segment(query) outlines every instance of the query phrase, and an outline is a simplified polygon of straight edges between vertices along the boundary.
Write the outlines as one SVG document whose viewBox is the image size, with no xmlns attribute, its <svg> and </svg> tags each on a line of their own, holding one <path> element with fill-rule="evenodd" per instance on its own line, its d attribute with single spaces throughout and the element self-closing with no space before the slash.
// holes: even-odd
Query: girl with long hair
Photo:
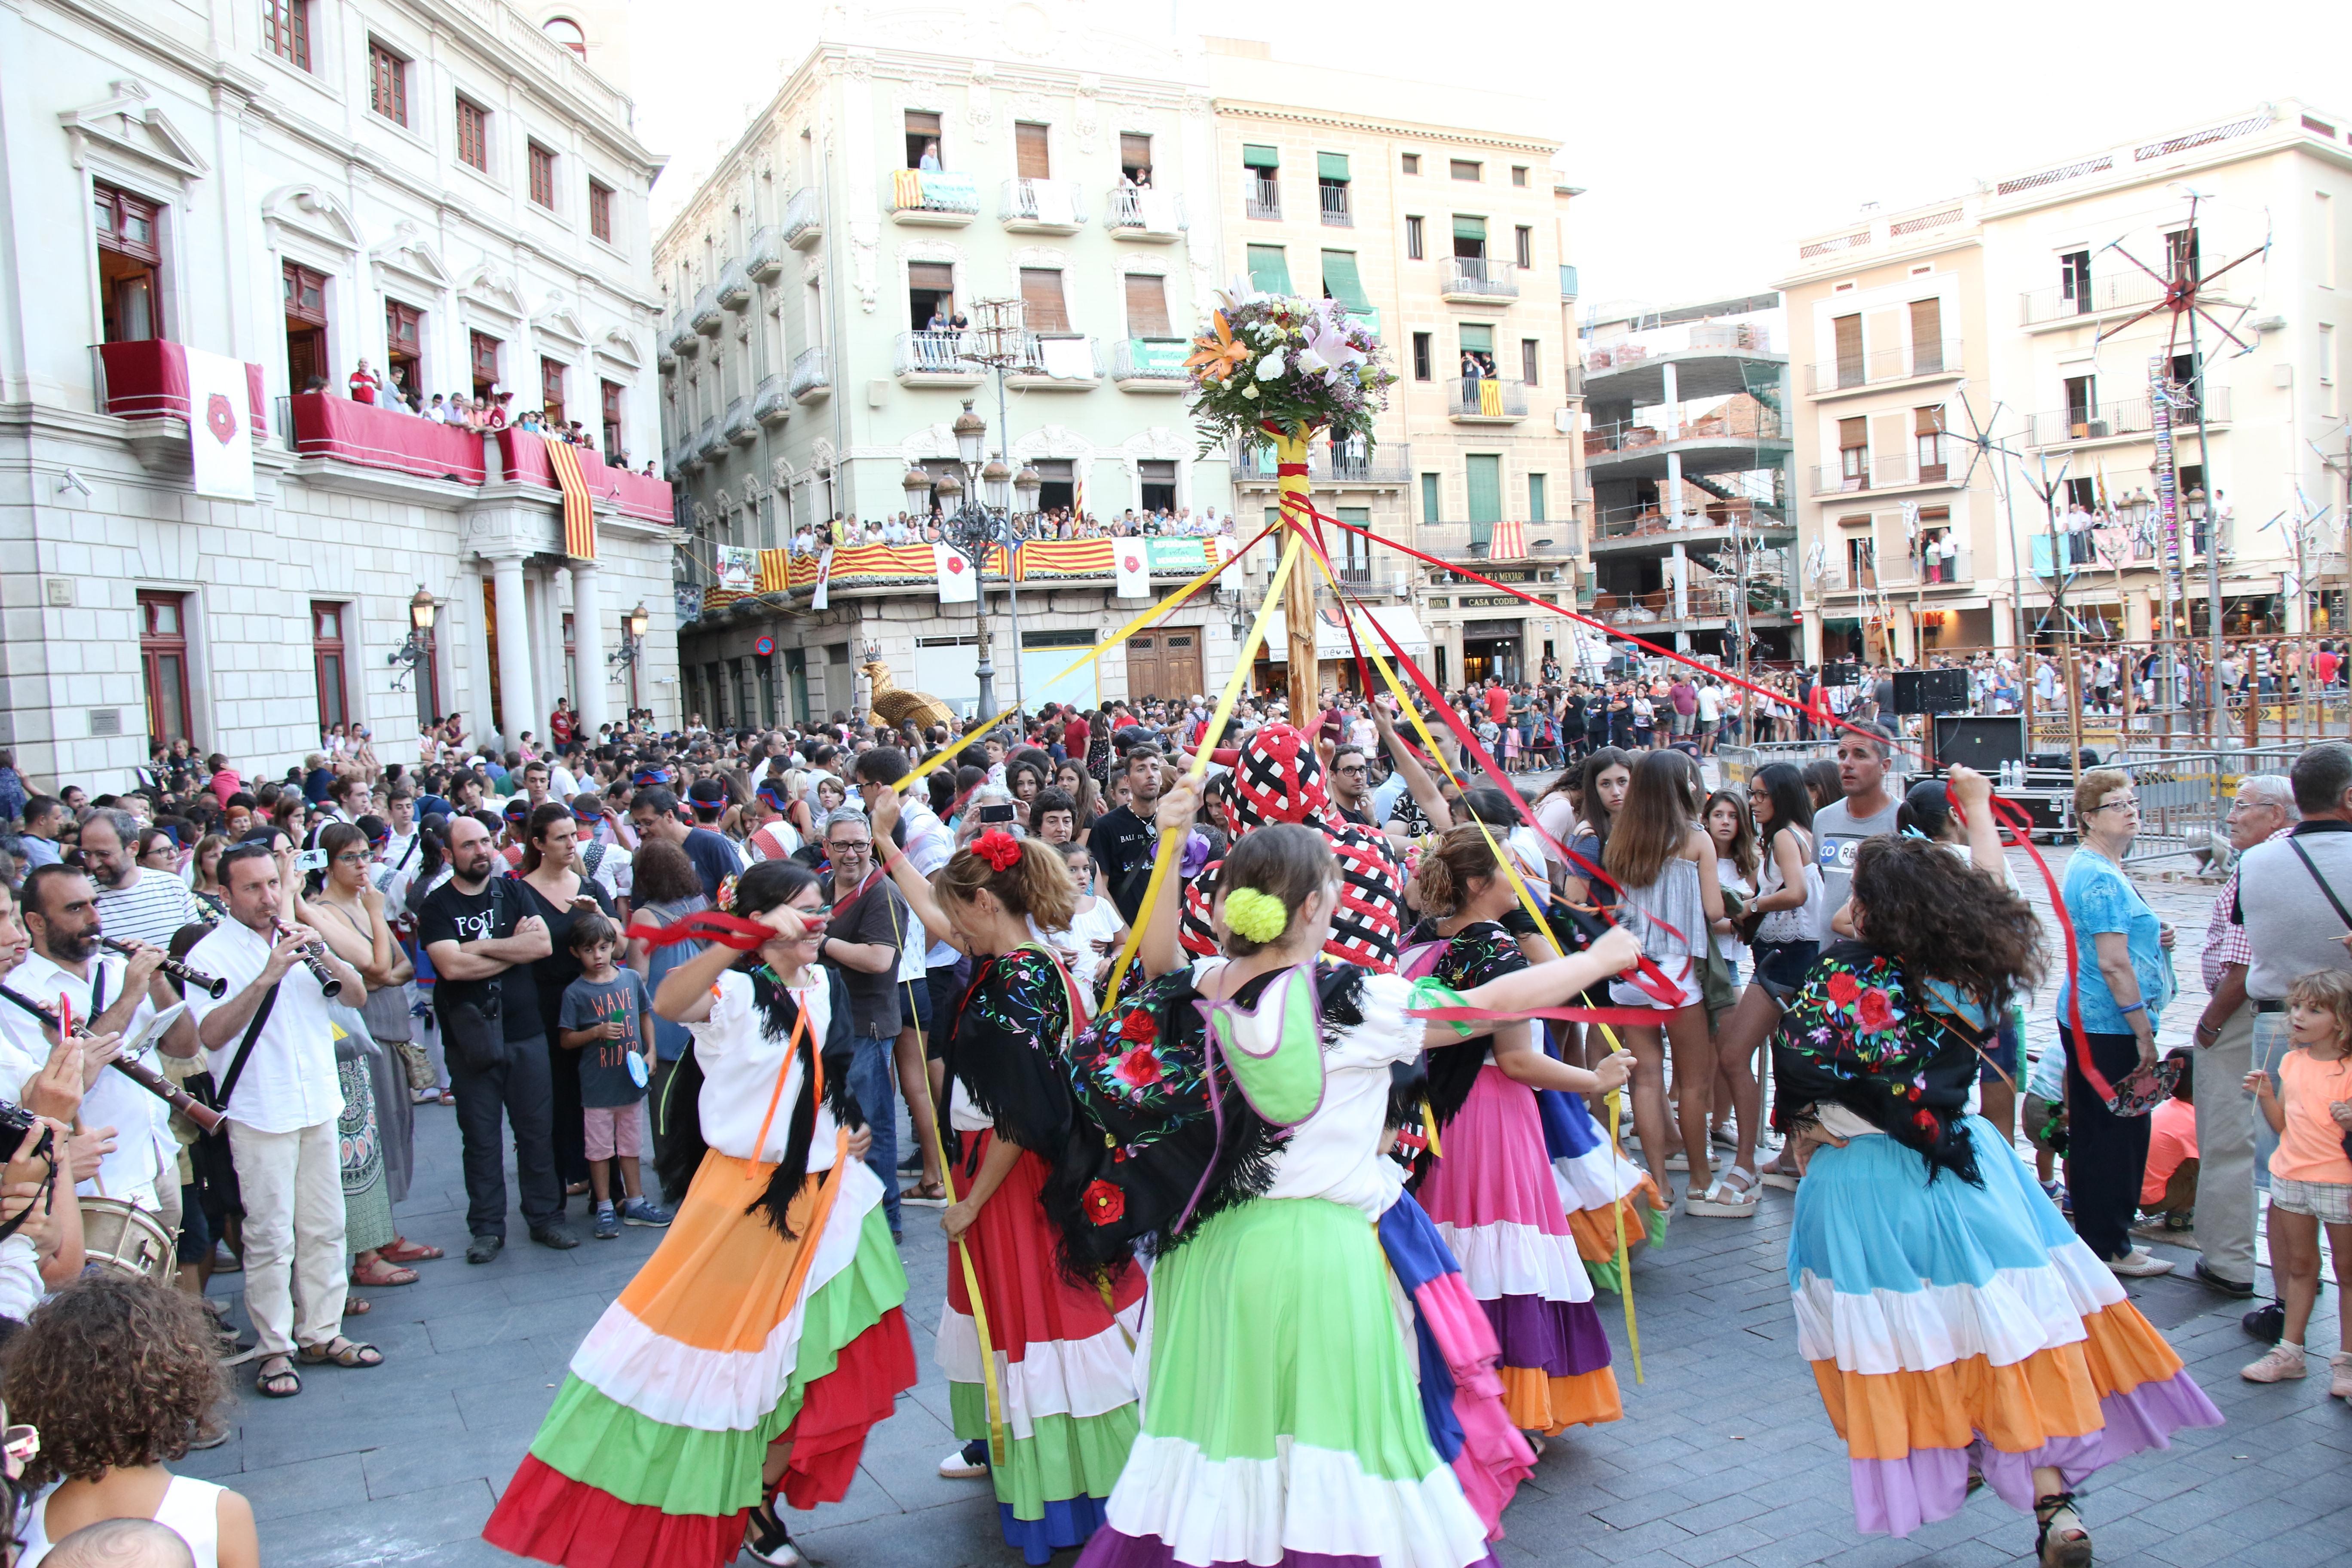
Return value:
<svg viewBox="0 0 2352 1568">
<path fill-rule="evenodd" d="M 1803 1171 L 1790 1231 L 1789 1272 L 1801 1346 L 1848 1453 L 1858 1528 L 1899 1536 L 1958 1511 L 1977 1479 L 2037 1521 L 2036 1556 L 2044 1568 L 2088 1568 L 2093 1552 L 2074 1493 L 2090 1473 L 2189 1427 L 2220 1426 L 2222 1417 L 1990 1124 L 1966 1112 L 1990 1016 L 2012 994 L 2029 994 L 2043 970 L 2039 925 L 2027 901 L 1935 844 L 1890 835 L 1864 841 L 1855 860 L 1849 910 L 1859 938 L 1823 950 L 1789 1008 L 1775 1043 L 1776 1118 Z"/>
<path fill-rule="evenodd" d="M 1577 768 L 1581 815 L 1565 846 L 1578 857 L 1564 870 L 1562 893 L 1568 903 L 1590 910 L 1613 903 L 1614 893 L 1593 876 L 1591 868 L 1600 866 L 1616 814 L 1622 808 L 1631 782 L 1632 757 L 1614 746 L 1601 746 L 1591 752 Z"/>
<path fill-rule="evenodd" d="M 1717 1029 L 1718 1082 L 1727 1085 L 1736 1126 L 1733 1164 L 1717 1191 L 1701 1201 L 1719 1205 L 1721 1218 L 1753 1213 L 1759 1174 L 1761 1184 L 1793 1189 L 1798 1177 L 1786 1152 L 1759 1173 L 1754 1162 L 1761 1121 L 1761 1092 L 1754 1060 L 1812 963 L 1827 924 L 1826 889 L 1815 860 L 1812 830 L 1813 800 L 1803 772 L 1791 763 L 1775 763 L 1758 770 L 1748 784 L 1748 811 L 1760 844 L 1756 895 L 1747 910 L 1752 966 L 1750 982 Z"/>
<path fill-rule="evenodd" d="M 1759 846 L 1746 800 L 1739 792 L 1720 789 L 1708 795 L 1703 805 L 1702 820 L 1717 850 L 1717 880 L 1727 895 L 1737 893 L 1743 911 L 1756 896 L 1759 865 Z M 1714 939 L 1717 958 L 1727 972 L 1733 987 L 1728 1005 L 1709 1002 L 1709 1030 L 1717 1039 L 1717 1070 L 1711 1096 L 1710 1142 L 1717 1147 L 1736 1148 L 1736 1136 L 1730 1128 L 1735 1103 L 1730 1077 L 1720 1048 L 1720 1026 L 1737 1006 L 1740 965 L 1750 962 L 1751 952 L 1738 932 L 1736 917 L 1733 930 L 1717 931 Z"/>
<path fill-rule="evenodd" d="M 1141 1321 L 1142 1273 L 1120 1261 L 1080 1280 L 1062 1277 L 1042 1198 L 1052 1163 L 1080 1130 L 1066 1072 L 1066 1045 L 1087 1020 L 1087 1005 L 1042 934 L 1069 929 L 1077 890 L 1058 851 L 996 826 L 975 836 L 929 880 L 888 846 L 900 812 L 895 791 L 875 791 L 872 831 L 894 881 L 933 938 L 950 942 L 974 960 L 973 974 L 952 1017 L 940 1022 L 949 1089 L 943 1121 L 960 1195 L 941 1219 L 950 1242 L 965 1241 L 997 1353 L 1007 1425 L 1004 1463 L 989 1464 L 990 1426 L 978 1323 L 964 1276 L 950 1267 L 939 1352 L 950 1383 L 954 1431 L 966 1446 L 940 1461 L 940 1474 L 950 1479 L 992 1476 L 1003 1539 L 1035 1566 L 1093 1535 L 1138 1428 L 1133 1349 Z"/>
<path fill-rule="evenodd" d="M 1056 786 L 1073 801 L 1074 842 L 1086 845 L 1093 824 L 1103 809 L 1098 786 L 1080 763 L 1066 761 L 1057 764 L 1055 778 Z"/>
<path fill-rule="evenodd" d="M 579 1346 L 559 1396 L 483 1533 L 508 1552 L 578 1568 L 624 1562 L 719 1568 L 745 1550 L 759 1563 L 789 1567 L 801 1562 L 780 1517 L 778 1498 L 801 1510 L 846 1495 L 869 1430 L 918 1376 L 902 1309 L 907 1285 L 883 1209 L 884 1188 L 864 1162 L 871 1133 L 848 1081 L 854 1052 L 847 983 L 816 960 L 824 931 L 822 887 L 813 872 L 790 861 L 762 861 L 735 881 L 730 912 L 773 933 L 750 952 L 714 943 L 668 973 L 655 994 L 655 1011 L 694 1035 L 656 1108 L 665 1190 L 686 1194 L 658 1247 Z"/>
</svg>

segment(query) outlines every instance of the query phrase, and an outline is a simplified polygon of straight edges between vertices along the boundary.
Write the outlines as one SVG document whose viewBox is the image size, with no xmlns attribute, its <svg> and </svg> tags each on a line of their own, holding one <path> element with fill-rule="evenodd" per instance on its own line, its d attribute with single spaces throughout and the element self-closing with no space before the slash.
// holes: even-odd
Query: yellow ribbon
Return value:
<svg viewBox="0 0 2352 1568">
<path fill-rule="evenodd" d="M 909 773 L 891 785 L 893 793 L 902 795 L 909 785 L 942 766 L 985 736 L 987 732 L 1014 715 L 1019 710 L 1007 708 L 978 727 L 969 731 L 949 746 L 916 763 Z"/>
</svg>

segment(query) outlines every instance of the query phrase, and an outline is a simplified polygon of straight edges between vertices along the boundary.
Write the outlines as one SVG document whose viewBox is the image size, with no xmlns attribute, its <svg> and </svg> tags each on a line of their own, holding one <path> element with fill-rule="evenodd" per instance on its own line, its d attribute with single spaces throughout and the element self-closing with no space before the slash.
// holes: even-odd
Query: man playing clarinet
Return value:
<svg viewBox="0 0 2352 1568">
<path fill-rule="evenodd" d="M 341 1331 L 346 1295 L 344 1211 L 338 1128 L 342 1101 L 323 981 L 332 979 L 353 999 L 365 994 L 362 977 L 306 928 L 280 924 L 282 885 L 268 844 L 239 844 L 222 854 L 217 871 L 231 915 L 187 954 L 190 966 L 226 980 L 227 993 L 216 999 L 192 986 L 188 998 L 228 1123 L 230 1148 L 245 1209 L 245 1293 L 257 1340 L 257 1391 L 266 1397 L 287 1398 L 301 1391 L 294 1357 L 309 1364 L 373 1368 L 383 1361 L 375 1346 L 349 1341 Z M 294 1295 L 302 1301 L 302 1321 L 295 1322 Z"/>
</svg>

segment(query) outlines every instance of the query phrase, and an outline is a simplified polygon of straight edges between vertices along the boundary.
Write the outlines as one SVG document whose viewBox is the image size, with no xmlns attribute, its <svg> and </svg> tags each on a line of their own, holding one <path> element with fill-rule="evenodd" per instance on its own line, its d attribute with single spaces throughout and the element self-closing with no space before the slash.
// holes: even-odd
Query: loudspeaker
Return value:
<svg viewBox="0 0 2352 1568">
<path fill-rule="evenodd" d="M 1935 756 L 1939 764 L 1959 763 L 1995 777 L 2003 763 L 2022 763 L 2026 756 L 2026 721 L 2022 715 L 1986 716 L 1940 715 L 1934 719 Z"/>
<path fill-rule="evenodd" d="M 1848 687 L 1859 684 L 1858 664 L 1854 661 L 1826 662 L 1822 668 L 1821 684 L 1832 687 Z"/>
<path fill-rule="evenodd" d="M 1968 671 L 1960 669 L 1934 669 L 1930 670 L 1897 670 L 1894 676 L 1894 711 L 1900 715 L 1966 712 L 1969 706 Z"/>
</svg>

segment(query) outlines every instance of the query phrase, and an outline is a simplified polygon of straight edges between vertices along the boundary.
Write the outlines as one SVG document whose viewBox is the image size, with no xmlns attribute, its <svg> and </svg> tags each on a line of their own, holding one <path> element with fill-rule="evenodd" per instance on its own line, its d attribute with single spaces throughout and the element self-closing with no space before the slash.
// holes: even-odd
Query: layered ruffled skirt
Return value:
<svg viewBox="0 0 2352 1568">
<path fill-rule="evenodd" d="M 1102 1289 L 1073 1286 L 1059 1273 L 1040 1199 L 1047 1167 L 1025 1150 L 966 1234 L 986 1316 L 1002 1401 L 1006 1454 L 992 1469 L 1004 1539 L 1032 1564 L 1045 1564 L 1055 1549 L 1082 1545 L 1104 1521 L 1103 1506 L 1125 1465 L 1139 1428 L 1136 1353 L 1145 1282 L 1141 1270 L 1129 1266 Z M 967 1440 L 990 1436 L 979 1335 L 961 1261 L 950 1256 L 947 1305 L 938 1331 L 937 1357 L 949 1380 L 955 1435 Z M 961 1134 L 961 1170 L 974 1169 L 994 1139 L 992 1131 Z"/>
<path fill-rule="evenodd" d="M 1616 1148 L 1580 1097 L 1556 1090 L 1536 1092 L 1544 1147 L 1551 1163 L 1554 1183 L 1584 1268 L 1598 1289 L 1617 1292 L 1621 1288 L 1617 1261 L 1619 1215 L 1628 1248 L 1654 1235 L 1661 1240 L 1667 1205 L 1649 1176 Z"/>
<path fill-rule="evenodd" d="M 1989 1122 L 1969 1119 L 1984 1184 L 1975 1187 L 1945 1172 L 1931 1182 L 1924 1157 L 1881 1134 L 1816 1151 L 1798 1192 L 1790 1240 L 1790 1276 L 1803 1355 L 1811 1364 L 1831 1419 L 1847 1446 L 1858 1528 L 1899 1536 L 1959 1510 L 1972 1468 L 2013 1508 L 2032 1510 L 2034 1468 L 2056 1467 L 2071 1490 L 2094 1470 L 2147 1448 L 2168 1447 L 2174 1430 L 2221 1425 L 2221 1417 L 2159 1333 L 2130 1304 L 2110 1271 L 2084 1246 Z"/>
<path fill-rule="evenodd" d="M 841 1499 L 851 1486 L 867 1430 L 891 1414 L 897 1394 L 915 1383 L 918 1372 L 902 1311 L 906 1279 L 887 1227 L 880 1183 L 862 1162 L 847 1161 L 804 1184 L 789 1214 L 797 1240 L 783 1240 L 756 1206 L 772 1169 L 714 1152 L 707 1155 L 659 1247 L 582 1342 L 553 1406 L 483 1533 L 504 1551 L 575 1568 L 718 1568 L 740 1552 L 748 1512 L 763 1500 L 762 1467 L 773 1440 L 792 1442 L 782 1493 L 797 1509 Z"/>
<path fill-rule="evenodd" d="M 1465 1285 L 1485 1310 L 1500 1348 L 1499 1373 L 1511 1421 L 1521 1430 L 1555 1434 L 1570 1426 L 1614 1422 L 1622 1413 L 1609 1344 L 1593 1303 L 1593 1289 L 1563 1204 L 1559 1171 L 1549 1163 L 1542 1122 L 1534 1094 L 1491 1064 L 1480 1069 L 1462 1108 L 1443 1133 L 1444 1154 L 1423 1182 L 1418 1197 L 1461 1267 Z"/>
<path fill-rule="evenodd" d="M 1258 1199 L 1213 1216 L 1152 1272 L 1152 1346 L 1142 1429 L 1109 1501 L 1107 1521 L 1078 1560 L 1081 1568 L 1462 1568 L 1488 1560 L 1487 1528 L 1432 1444 L 1379 1240 L 1360 1211 L 1319 1199 Z"/>
</svg>

